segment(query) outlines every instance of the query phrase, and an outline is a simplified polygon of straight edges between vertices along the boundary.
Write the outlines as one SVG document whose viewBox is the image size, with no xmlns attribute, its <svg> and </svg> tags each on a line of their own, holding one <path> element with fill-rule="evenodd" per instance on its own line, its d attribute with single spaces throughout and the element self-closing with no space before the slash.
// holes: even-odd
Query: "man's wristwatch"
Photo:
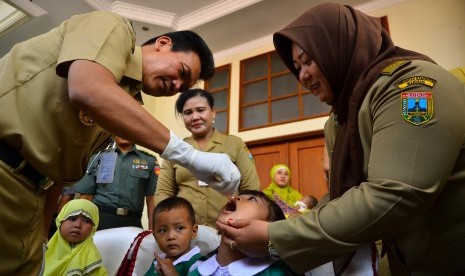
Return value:
<svg viewBox="0 0 465 276">
<path fill-rule="evenodd" d="M 268 244 L 268 249 L 270 258 L 271 257 L 275 257 L 280 258 L 278 251 L 277 251 L 271 242 L 271 239 Z"/>
</svg>

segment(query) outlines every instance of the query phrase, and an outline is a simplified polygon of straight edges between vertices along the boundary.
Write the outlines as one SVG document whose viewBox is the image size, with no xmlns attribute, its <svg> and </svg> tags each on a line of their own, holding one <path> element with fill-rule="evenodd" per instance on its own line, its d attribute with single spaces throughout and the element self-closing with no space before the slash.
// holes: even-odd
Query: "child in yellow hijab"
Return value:
<svg viewBox="0 0 465 276">
<path fill-rule="evenodd" d="M 45 254 L 45 266 L 44 275 L 107 275 L 107 271 L 102 264 L 102 260 L 99 252 L 93 241 L 93 235 L 95 234 L 99 221 L 99 215 L 97 206 L 89 200 L 83 199 L 76 199 L 68 202 L 62 209 L 56 219 L 57 230 L 48 243 L 48 248 Z"/>
<path fill-rule="evenodd" d="M 317 199 L 312 196 L 304 196 L 298 191 L 294 189 L 290 186 L 290 169 L 286 165 L 282 164 L 278 164 L 273 166 L 270 172 L 270 176 L 272 181 L 269 186 L 265 189 L 263 191 L 270 199 L 274 201 L 280 206 L 284 213 L 286 217 L 295 214 L 300 214 L 305 212 L 317 204 Z"/>
</svg>

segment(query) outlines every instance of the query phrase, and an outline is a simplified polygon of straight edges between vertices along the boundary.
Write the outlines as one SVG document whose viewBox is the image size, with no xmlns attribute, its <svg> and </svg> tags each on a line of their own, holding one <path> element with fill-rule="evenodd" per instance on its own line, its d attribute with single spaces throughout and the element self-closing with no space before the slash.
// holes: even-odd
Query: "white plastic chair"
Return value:
<svg viewBox="0 0 465 276">
<path fill-rule="evenodd" d="M 94 237 L 94 242 L 98 248 L 102 257 L 102 261 L 110 276 L 116 275 L 119 267 L 126 253 L 134 239 L 140 232 L 145 231 L 141 228 L 133 227 L 119 227 L 121 228 L 116 228 L 97 231 Z M 144 275 L 146 271 L 150 268 L 151 264 L 154 259 L 154 252 L 161 253 L 161 252 L 153 236 L 154 235 L 148 235 L 143 239 L 138 252 L 133 275 Z M 220 237 L 215 229 L 211 227 L 203 225 L 199 225 L 198 235 L 196 239 L 192 240 L 191 246 L 198 246 L 201 250 L 201 254 L 205 255 L 214 250 L 220 245 Z"/>
</svg>

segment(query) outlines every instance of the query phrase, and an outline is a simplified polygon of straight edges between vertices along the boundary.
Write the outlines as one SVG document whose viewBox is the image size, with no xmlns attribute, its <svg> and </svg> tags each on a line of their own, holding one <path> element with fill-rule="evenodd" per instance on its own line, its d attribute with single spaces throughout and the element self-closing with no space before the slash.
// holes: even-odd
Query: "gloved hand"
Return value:
<svg viewBox="0 0 465 276">
<path fill-rule="evenodd" d="M 197 179 L 206 183 L 219 192 L 224 195 L 232 195 L 238 188 L 241 176 L 239 171 L 232 161 L 230 160 L 229 156 L 223 153 L 212 153 L 199 151 L 195 149 L 189 144 L 185 142 L 170 131 L 170 140 L 167 146 L 161 156 L 164 159 L 172 161 L 186 168 L 192 172 Z"/>
</svg>

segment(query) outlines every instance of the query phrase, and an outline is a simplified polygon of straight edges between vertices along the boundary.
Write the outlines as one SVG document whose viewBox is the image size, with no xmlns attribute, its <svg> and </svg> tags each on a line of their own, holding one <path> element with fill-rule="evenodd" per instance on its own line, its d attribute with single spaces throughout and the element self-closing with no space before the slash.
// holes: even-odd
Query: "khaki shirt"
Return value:
<svg viewBox="0 0 465 276">
<path fill-rule="evenodd" d="M 409 64 L 399 68 L 390 75 L 382 75 L 373 85 L 364 100 L 358 114 L 359 128 L 364 154 L 363 168 L 367 181 L 349 190 L 339 198 L 313 209 L 304 215 L 269 224 L 269 237 L 282 258 L 299 273 L 350 252 L 363 245 L 382 239 L 388 249 L 391 272 L 395 275 L 443 275 L 465 269 L 465 214 L 463 204 L 465 197 L 465 102 L 465 85 L 451 74 L 437 65 L 421 61 L 414 61 Z M 412 124 L 403 118 L 401 92 L 431 92 L 433 116 L 429 121 L 419 125 Z M 434 81 L 427 85 L 412 81 L 403 90 L 395 86 L 410 77 L 426 77 Z M 324 132 L 335 129 L 334 122 L 331 117 Z M 334 140 L 327 140 L 328 148 L 332 149 Z M 334 136 L 330 132 L 327 138 Z"/>
<path fill-rule="evenodd" d="M 164 160 L 162 164 L 155 194 L 155 206 L 165 198 L 173 196 L 179 196 L 185 198 L 191 202 L 196 214 L 196 223 L 216 227 L 215 223 L 220 209 L 227 203 L 227 198 L 209 186 L 200 186 L 198 180 L 185 168 L 170 161 Z M 239 191 L 244 190 L 258 190 L 260 185 L 258 174 L 251 154 L 242 139 L 236 136 L 222 134 L 215 130 L 205 149 L 206 152 L 224 153 L 228 155 L 238 168 L 241 174 L 241 181 L 239 187 Z M 199 151 L 198 143 L 191 137 L 183 139 L 192 146 Z"/>
<path fill-rule="evenodd" d="M 120 86 L 133 96 L 140 92 L 136 85 L 142 78 L 142 56 L 140 47 L 134 47 L 135 35 L 130 22 L 113 13 L 107 12 L 92 12 L 92 13 L 74 16 L 57 27 L 46 33 L 15 45 L 9 53 L 0 59 L 0 133 L 0 142 L 8 144 L 18 151 L 40 173 L 59 183 L 75 182 L 81 178 L 91 155 L 111 136 L 92 121 L 90 117 L 76 108 L 70 101 L 68 96 L 67 77 L 69 66 L 73 60 L 80 59 L 92 60 L 102 65 L 112 72 Z"/>
</svg>

